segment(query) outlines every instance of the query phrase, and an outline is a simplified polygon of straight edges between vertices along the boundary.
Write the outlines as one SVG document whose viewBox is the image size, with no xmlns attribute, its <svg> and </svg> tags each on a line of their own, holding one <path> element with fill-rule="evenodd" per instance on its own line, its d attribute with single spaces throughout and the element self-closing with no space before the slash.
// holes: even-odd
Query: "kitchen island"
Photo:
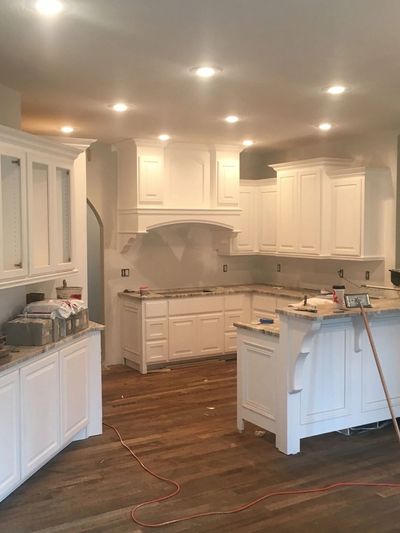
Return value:
<svg viewBox="0 0 400 533">
<path fill-rule="evenodd" d="M 238 322 L 234 323 L 238 330 L 238 403 L 237 414 L 239 431 L 244 429 L 244 419 L 275 434 L 277 448 L 285 454 L 294 454 L 300 452 L 300 442 L 302 438 L 389 419 L 390 415 L 360 312 L 356 309 L 338 312 L 330 306 L 321 306 L 316 314 L 298 311 L 291 308 L 278 309 L 279 324 L 265 325 Z M 396 416 L 400 416 L 400 299 L 373 300 L 373 307 L 366 310 L 392 400 Z"/>
</svg>

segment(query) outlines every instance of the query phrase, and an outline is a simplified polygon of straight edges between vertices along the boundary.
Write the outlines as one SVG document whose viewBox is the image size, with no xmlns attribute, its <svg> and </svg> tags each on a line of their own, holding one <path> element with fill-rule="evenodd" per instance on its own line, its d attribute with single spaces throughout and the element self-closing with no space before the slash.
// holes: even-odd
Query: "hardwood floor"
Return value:
<svg viewBox="0 0 400 533">
<path fill-rule="evenodd" d="M 234 362 L 214 361 L 143 376 L 125 367 L 114 367 L 105 371 L 103 385 L 105 421 L 116 425 L 129 445 L 135 450 L 145 463 L 157 472 L 182 483 L 182 492 L 172 500 L 141 511 L 140 517 L 145 520 L 162 521 L 193 512 L 232 507 L 258 497 L 269 490 L 321 486 L 337 481 L 377 481 L 400 482 L 400 451 L 391 427 L 350 437 L 335 433 L 307 439 L 302 442 L 302 453 L 288 458 L 275 449 L 273 435 L 255 436 L 255 427 L 247 424 L 243 435 L 236 432 L 236 383 Z M 132 505 L 170 491 L 170 487 L 156 480 L 143 471 L 120 445 L 112 431 L 106 428 L 103 435 L 72 444 L 15 492 L 0 504 L 0 532 L 138 532 L 144 531 L 130 520 L 129 512 Z M 173 532 L 218 532 L 222 531 L 265 532 L 379 532 L 400 531 L 400 491 L 395 489 L 349 488 L 327 493 L 272 499 L 236 515 L 205 518 L 158 529 Z"/>
</svg>

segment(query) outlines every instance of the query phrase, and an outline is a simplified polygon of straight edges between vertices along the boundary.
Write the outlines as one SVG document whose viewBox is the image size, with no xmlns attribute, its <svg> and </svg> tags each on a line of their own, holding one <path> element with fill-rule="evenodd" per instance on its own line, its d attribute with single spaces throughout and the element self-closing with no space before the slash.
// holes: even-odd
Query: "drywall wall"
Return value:
<svg viewBox="0 0 400 533">
<path fill-rule="evenodd" d="M 265 153 L 263 157 L 266 162 L 274 163 L 292 161 L 316 157 L 351 157 L 356 162 L 367 166 L 380 167 L 387 167 L 390 172 L 390 182 L 385 185 L 384 234 L 384 254 L 386 258 L 385 263 L 356 263 L 349 261 L 323 261 L 298 259 L 270 258 L 263 258 L 265 280 L 280 284 L 289 284 L 295 286 L 310 286 L 331 285 L 338 281 L 337 272 L 338 268 L 344 268 L 346 277 L 358 283 L 366 283 L 365 270 L 371 271 L 370 284 L 390 284 L 390 276 L 388 269 L 395 265 L 396 230 L 396 207 L 398 140 L 398 132 L 386 132 L 361 137 L 350 137 L 339 139 L 331 139 L 327 136 L 317 142 L 296 147 L 289 150 L 282 150 Z M 276 272 L 276 263 L 281 263 L 281 273 Z M 348 282 L 348 288 L 352 287 Z"/>
<path fill-rule="evenodd" d="M 102 237 L 102 232 L 101 227 L 92 206 L 88 203 L 87 206 L 87 244 L 88 248 L 87 253 L 88 269 L 88 297 L 89 313 L 90 319 L 96 322 L 104 324 L 104 312 L 103 297 L 104 293 L 103 284 L 103 260 Z"/>
<path fill-rule="evenodd" d="M 20 93 L 12 89 L 0 84 L 0 124 L 17 129 L 21 129 L 21 97 Z"/>
<path fill-rule="evenodd" d="M 104 259 L 105 341 L 106 363 L 121 363 L 119 352 L 119 303 L 118 292 L 127 289 L 136 289 L 143 285 L 147 285 L 152 288 L 168 288 L 186 286 L 204 286 L 208 285 L 252 282 L 257 275 L 258 257 L 222 257 L 217 254 L 214 244 L 215 233 L 212 227 L 193 224 L 177 225 L 161 228 L 140 237 L 122 254 L 117 246 L 117 155 L 109 144 L 95 143 L 90 149 L 87 166 L 87 188 L 88 198 L 100 216 L 104 227 Z M 130 278 L 121 278 L 121 268 L 130 268 Z M 228 272 L 223 273 L 222 264 L 228 264 Z"/>
</svg>

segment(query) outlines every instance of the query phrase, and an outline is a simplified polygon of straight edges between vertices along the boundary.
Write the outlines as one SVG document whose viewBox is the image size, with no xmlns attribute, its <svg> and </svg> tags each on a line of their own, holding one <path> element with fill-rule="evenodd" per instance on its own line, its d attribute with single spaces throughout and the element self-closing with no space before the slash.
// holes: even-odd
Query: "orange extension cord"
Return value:
<svg viewBox="0 0 400 533">
<path fill-rule="evenodd" d="M 103 422 L 103 425 L 113 430 L 116 434 L 121 444 L 133 457 L 145 471 L 155 478 L 173 485 L 174 489 L 170 494 L 140 503 L 132 507 L 131 512 L 132 520 L 141 527 L 156 528 L 166 526 L 198 518 L 212 516 L 227 515 L 241 512 L 252 507 L 262 501 L 277 496 L 282 496 L 323 492 L 327 492 L 339 487 L 361 487 L 400 488 L 400 483 L 377 483 L 355 482 L 338 482 L 322 487 L 294 490 L 286 490 L 275 492 L 269 492 L 254 500 L 229 510 L 221 511 L 214 511 L 198 513 L 193 514 L 166 521 L 153 523 L 141 521 L 137 516 L 137 512 L 142 508 L 152 504 L 161 502 L 169 499 L 175 496 L 181 491 L 180 483 L 162 476 L 154 472 L 144 464 L 131 448 L 124 441 L 118 429 L 114 426 Z"/>
</svg>

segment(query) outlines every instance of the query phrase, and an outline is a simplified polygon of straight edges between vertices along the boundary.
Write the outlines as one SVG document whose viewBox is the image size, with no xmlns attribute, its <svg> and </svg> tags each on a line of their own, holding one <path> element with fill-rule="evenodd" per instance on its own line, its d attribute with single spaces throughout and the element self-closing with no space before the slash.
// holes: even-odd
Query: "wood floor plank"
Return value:
<svg viewBox="0 0 400 533">
<path fill-rule="evenodd" d="M 335 433 L 303 440 L 301 454 L 287 457 L 276 450 L 273 435 L 255 436 L 255 426 L 246 423 L 245 433 L 236 432 L 236 370 L 234 361 L 213 361 L 205 363 L 174 368 L 171 372 L 142 375 L 122 366 L 107 368 L 103 375 L 104 421 L 118 427 L 126 441 L 151 468 L 182 483 L 182 491 L 175 499 L 140 511 L 142 520 L 161 521 L 196 512 L 230 508 L 254 499 L 270 490 L 309 487 L 340 481 L 377 481 L 400 482 L 399 448 L 391 426 L 378 431 L 348 437 Z M 139 533 L 144 530 L 130 520 L 129 511 L 133 504 L 168 493 L 169 487 L 146 474 L 120 446 L 111 430 L 106 428 L 103 435 L 72 444 L 4 501 L 0 505 L 0 531 L 20 533 L 93 532 Z M 157 529 L 173 533 L 237 531 L 249 533 L 266 532 L 392 532 L 400 530 L 400 491 L 392 489 L 342 488 L 333 492 L 270 499 L 243 513 L 206 518 Z"/>
</svg>

